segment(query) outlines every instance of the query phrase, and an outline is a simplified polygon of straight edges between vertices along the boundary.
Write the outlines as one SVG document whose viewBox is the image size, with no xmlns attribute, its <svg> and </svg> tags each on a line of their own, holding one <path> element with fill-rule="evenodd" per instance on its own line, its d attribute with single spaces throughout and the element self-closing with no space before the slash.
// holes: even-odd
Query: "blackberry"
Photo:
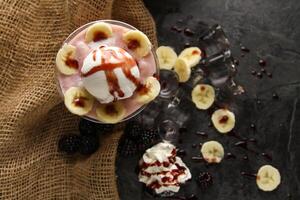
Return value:
<svg viewBox="0 0 300 200">
<path fill-rule="evenodd" d="M 213 179 L 212 175 L 208 172 L 201 172 L 198 177 L 197 181 L 198 183 L 201 188 L 201 189 L 205 189 L 212 185 L 213 183 Z"/>
<path fill-rule="evenodd" d="M 97 126 L 97 124 L 88 120 L 84 119 L 81 119 L 79 123 L 79 130 L 81 135 L 92 135 L 96 134 Z"/>
<path fill-rule="evenodd" d="M 127 157 L 127 156 L 131 156 L 136 155 L 138 151 L 137 144 L 137 143 L 129 138 L 123 137 L 120 141 L 119 145 L 118 146 L 118 151 L 119 155 Z"/>
<path fill-rule="evenodd" d="M 130 121 L 130 122 L 126 124 L 126 126 L 124 130 L 125 135 L 129 138 L 135 141 L 137 141 L 140 137 L 141 133 L 143 132 L 143 128 L 142 127 L 138 122 L 134 121 Z"/>
<path fill-rule="evenodd" d="M 68 134 L 70 135 L 65 135 L 61 137 L 58 143 L 58 147 L 59 151 L 64 152 L 70 155 L 75 154 L 79 149 L 80 141 L 80 137 L 78 135 L 74 134 Z"/>
<path fill-rule="evenodd" d="M 79 154 L 80 152 L 83 155 L 90 155 L 97 151 L 99 147 L 99 137 L 95 135 L 82 135 L 80 138 Z"/>
<path fill-rule="evenodd" d="M 150 147 L 159 141 L 160 137 L 158 133 L 158 130 L 151 128 L 153 129 L 145 129 L 140 135 L 138 142 L 138 149 L 141 151 L 143 151 Z"/>
</svg>

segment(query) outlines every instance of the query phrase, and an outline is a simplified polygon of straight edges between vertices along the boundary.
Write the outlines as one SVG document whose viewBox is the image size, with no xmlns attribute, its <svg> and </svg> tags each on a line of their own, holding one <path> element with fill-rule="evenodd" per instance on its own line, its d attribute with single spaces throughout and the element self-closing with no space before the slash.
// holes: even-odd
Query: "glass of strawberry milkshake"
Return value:
<svg viewBox="0 0 300 200">
<path fill-rule="evenodd" d="M 128 119 L 134 116 L 144 109 L 146 105 L 157 97 L 160 91 L 160 84 L 158 80 L 159 70 L 155 54 L 152 49 L 152 44 L 146 35 L 132 26 L 123 22 L 112 20 L 99 20 L 87 24 L 74 31 L 64 42 L 56 57 L 58 84 L 60 93 L 68 110 L 74 114 L 84 117 L 92 121 L 102 123 L 117 123 Z"/>
</svg>

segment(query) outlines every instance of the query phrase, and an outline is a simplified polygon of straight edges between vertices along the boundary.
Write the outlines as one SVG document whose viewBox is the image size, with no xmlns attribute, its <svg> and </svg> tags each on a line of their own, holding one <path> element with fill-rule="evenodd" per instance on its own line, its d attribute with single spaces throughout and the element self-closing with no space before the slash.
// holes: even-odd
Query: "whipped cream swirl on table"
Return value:
<svg viewBox="0 0 300 200">
<path fill-rule="evenodd" d="M 176 150 L 175 146 L 169 143 L 165 142 L 161 142 L 146 151 L 141 160 L 139 166 L 140 166 L 139 181 L 145 183 L 147 187 L 151 188 L 158 194 L 165 192 L 178 192 L 180 188 L 180 184 L 184 183 L 191 178 L 191 173 L 187 167 L 180 158 L 176 156 Z"/>
</svg>

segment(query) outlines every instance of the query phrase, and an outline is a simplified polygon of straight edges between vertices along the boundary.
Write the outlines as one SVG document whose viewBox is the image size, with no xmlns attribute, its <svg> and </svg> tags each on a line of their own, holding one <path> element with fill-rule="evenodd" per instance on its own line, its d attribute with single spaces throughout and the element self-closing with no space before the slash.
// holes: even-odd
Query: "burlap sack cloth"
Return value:
<svg viewBox="0 0 300 200">
<path fill-rule="evenodd" d="M 152 40 L 156 44 L 154 23 L 149 13 L 141 0 L 28 0 L 0 0 L 0 113 L 0 199 L 110 199 L 114 200 L 119 199 L 116 183 L 115 168 L 115 161 L 117 144 L 121 133 L 115 133 L 108 136 L 105 140 L 101 142 L 102 146 L 96 153 L 86 159 L 72 158 L 66 157 L 57 151 L 57 143 L 60 135 L 78 132 L 78 117 L 71 114 L 65 109 L 59 96 L 56 88 L 54 71 L 56 54 L 65 38 L 75 29 L 88 22 L 100 19 L 115 19 L 127 22 L 145 32 Z"/>
</svg>

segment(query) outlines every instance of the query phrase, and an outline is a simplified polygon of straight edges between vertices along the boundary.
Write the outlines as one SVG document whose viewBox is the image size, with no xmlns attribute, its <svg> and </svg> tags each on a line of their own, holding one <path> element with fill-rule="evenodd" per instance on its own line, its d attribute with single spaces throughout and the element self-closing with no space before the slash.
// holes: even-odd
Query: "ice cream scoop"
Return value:
<svg viewBox="0 0 300 200">
<path fill-rule="evenodd" d="M 140 72 L 136 62 L 132 56 L 123 49 L 118 47 L 113 47 L 101 46 L 95 49 L 87 55 L 83 62 L 83 65 L 81 69 L 81 73 L 83 85 L 90 94 L 97 98 L 100 103 L 109 103 L 115 100 L 125 99 L 131 97 L 136 89 L 140 82 Z"/>
</svg>

